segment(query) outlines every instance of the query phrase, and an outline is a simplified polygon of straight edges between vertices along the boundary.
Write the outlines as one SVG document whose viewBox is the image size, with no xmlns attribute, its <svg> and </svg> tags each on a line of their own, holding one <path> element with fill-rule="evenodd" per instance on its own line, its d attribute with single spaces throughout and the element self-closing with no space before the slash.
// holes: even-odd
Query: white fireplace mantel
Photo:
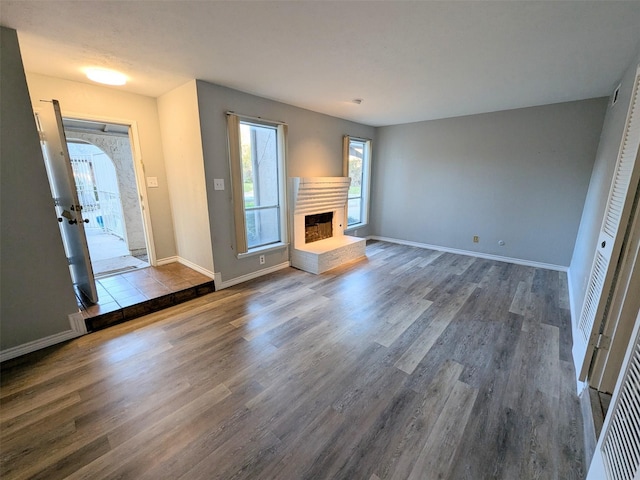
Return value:
<svg viewBox="0 0 640 480">
<path fill-rule="evenodd" d="M 349 177 L 295 177 L 291 179 L 292 181 L 292 193 L 294 214 L 303 214 L 307 215 L 340 209 L 344 209 L 347 202 L 350 179 Z"/>
</svg>

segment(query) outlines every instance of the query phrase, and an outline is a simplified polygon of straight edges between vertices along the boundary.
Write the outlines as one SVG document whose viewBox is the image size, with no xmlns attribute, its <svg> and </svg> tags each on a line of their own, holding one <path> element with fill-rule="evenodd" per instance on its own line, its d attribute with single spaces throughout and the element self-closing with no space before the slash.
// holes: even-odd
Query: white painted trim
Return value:
<svg viewBox="0 0 640 480">
<path fill-rule="evenodd" d="M 577 317 L 576 314 L 575 301 L 573 285 L 572 277 L 570 267 L 567 270 L 567 280 L 568 286 L 569 302 L 571 318 L 572 325 L 574 325 Z"/>
<path fill-rule="evenodd" d="M 155 242 L 152 225 L 144 167 L 144 163 L 141 151 L 137 120 L 108 117 L 99 115 L 82 113 L 64 110 L 62 114 L 63 117 L 71 118 L 81 120 L 119 124 L 129 126 L 129 131 L 128 135 L 133 159 L 134 173 L 138 194 L 140 197 L 143 222 L 145 230 L 145 240 L 149 262 L 150 265 L 155 266 L 157 265 L 155 246 Z"/>
<path fill-rule="evenodd" d="M 219 290 L 227 288 L 237 284 L 245 282 L 259 277 L 291 266 L 289 261 L 277 265 L 263 269 L 244 275 L 226 281 L 222 281 L 221 273 L 217 272 L 214 277 L 216 290 Z"/>
<path fill-rule="evenodd" d="M 237 256 L 238 259 L 246 258 L 260 255 L 266 253 L 276 251 L 281 251 L 289 247 L 289 243 L 281 242 L 276 243 L 278 244 L 272 244 L 260 247 L 250 249 L 248 252 L 242 253 L 238 253 Z"/>
<path fill-rule="evenodd" d="M 208 270 L 188 260 L 179 256 L 175 258 L 177 258 L 177 262 L 208 277 L 215 280 L 215 273 Z"/>
<path fill-rule="evenodd" d="M 578 333 L 576 329 L 577 323 L 577 311 L 575 304 L 574 292 L 572 278 L 569 267 L 567 271 L 567 275 L 569 299 L 570 312 L 572 332 L 572 340 Z M 588 386 L 588 383 L 579 380 L 579 372 L 580 366 L 576 364 L 576 359 L 572 348 L 572 358 L 576 375 L 576 392 L 579 397 L 582 394 Z"/>
<path fill-rule="evenodd" d="M 538 262 L 514 258 L 463 250 L 440 246 L 386 237 L 374 236 L 365 237 L 368 239 L 376 240 L 405 245 L 445 252 L 481 258 L 532 267 L 564 272 L 568 272 L 568 267 L 559 265 Z"/>
<path fill-rule="evenodd" d="M 221 282 L 219 275 L 204 268 L 182 257 L 178 256 L 170 256 L 172 257 L 167 257 L 157 260 L 156 265 L 157 266 L 167 265 L 173 263 L 179 263 L 188 267 L 216 281 L 216 287 L 219 282 Z"/>
<path fill-rule="evenodd" d="M 179 257 L 177 256 L 173 256 L 169 257 L 166 257 L 161 259 L 157 259 L 156 261 L 156 265 L 154 266 L 160 266 L 169 264 L 179 262 Z"/>
<path fill-rule="evenodd" d="M 70 330 L 61 332 L 17 346 L 8 349 L 0 352 L 0 363 L 41 349 L 87 334 L 86 325 L 81 312 L 76 312 L 68 316 L 71 328 Z"/>
<path fill-rule="evenodd" d="M 71 327 L 72 330 L 81 335 L 88 333 L 86 327 L 85 320 L 81 312 L 76 312 L 69 315 L 68 316 Z"/>
</svg>

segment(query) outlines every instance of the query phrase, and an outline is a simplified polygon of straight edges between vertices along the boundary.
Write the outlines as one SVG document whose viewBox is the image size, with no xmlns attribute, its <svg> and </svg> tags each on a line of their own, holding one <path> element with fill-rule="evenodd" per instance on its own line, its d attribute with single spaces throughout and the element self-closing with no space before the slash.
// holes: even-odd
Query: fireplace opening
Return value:
<svg viewBox="0 0 640 480">
<path fill-rule="evenodd" d="M 323 213 L 310 215 L 305 216 L 305 243 L 309 243 L 332 237 L 333 235 L 333 212 L 327 212 Z"/>
</svg>

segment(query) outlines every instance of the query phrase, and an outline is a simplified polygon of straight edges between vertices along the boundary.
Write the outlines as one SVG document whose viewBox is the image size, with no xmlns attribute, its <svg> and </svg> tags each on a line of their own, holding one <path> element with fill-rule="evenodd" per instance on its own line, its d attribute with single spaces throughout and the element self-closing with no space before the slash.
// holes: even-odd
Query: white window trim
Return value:
<svg viewBox="0 0 640 480">
<path fill-rule="evenodd" d="M 360 141 L 366 143 L 363 171 L 362 188 L 361 192 L 362 204 L 362 211 L 361 222 L 355 224 L 349 225 L 345 228 L 345 232 L 349 232 L 359 228 L 362 228 L 368 225 L 369 221 L 370 193 L 371 163 L 371 159 L 372 143 L 371 139 L 361 137 L 345 135 L 343 138 L 343 174 L 345 177 L 349 176 L 349 148 L 351 140 Z M 348 207 L 345 205 L 345 217 L 347 223 L 348 221 Z"/>
<path fill-rule="evenodd" d="M 242 258 L 264 252 L 288 247 L 288 213 L 286 193 L 286 143 L 288 127 L 286 123 L 248 116 L 238 115 L 233 112 L 227 112 L 228 146 L 231 178 L 232 204 L 235 231 L 236 249 L 237 258 Z M 247 247 L 246 226 L 244 202 L 244 191 L 242 183 L 240 128 L 240 122 L 243 122 L 273 127 L 277 127 L 278 155 L 278 168 L 280 224 L 280 241 L 275 243 L 252 248 Z"/>
<path fill-rule="evenodd" d="M 261 254 L 268 253 L 274 251 L 286 249 L 290 245 L 287 243 L 280 242 L 262 246 L 249 249 L 249 251 L 245 253 L 240 253 L 236 256 L 239 258 L 245 258 L 255 256 Z"/>
</svg>

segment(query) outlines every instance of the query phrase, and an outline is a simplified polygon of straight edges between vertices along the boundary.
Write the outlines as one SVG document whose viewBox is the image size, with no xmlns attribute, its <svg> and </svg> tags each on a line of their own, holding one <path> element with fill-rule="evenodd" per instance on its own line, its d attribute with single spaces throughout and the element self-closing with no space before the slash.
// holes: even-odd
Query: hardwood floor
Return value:
<svg viewBox="0 0 640 480">
<path fill-rule="evenodd" d="M 565 274 L 557 272 L 373 241 L 367 248 L 368 258 L 318 276 L 290 268 L 3 364 L 0 394 L 1 478 L 272 479 L 584 479 L 582 424 L 571 359 L 571 331 Z"/>
</svg>

